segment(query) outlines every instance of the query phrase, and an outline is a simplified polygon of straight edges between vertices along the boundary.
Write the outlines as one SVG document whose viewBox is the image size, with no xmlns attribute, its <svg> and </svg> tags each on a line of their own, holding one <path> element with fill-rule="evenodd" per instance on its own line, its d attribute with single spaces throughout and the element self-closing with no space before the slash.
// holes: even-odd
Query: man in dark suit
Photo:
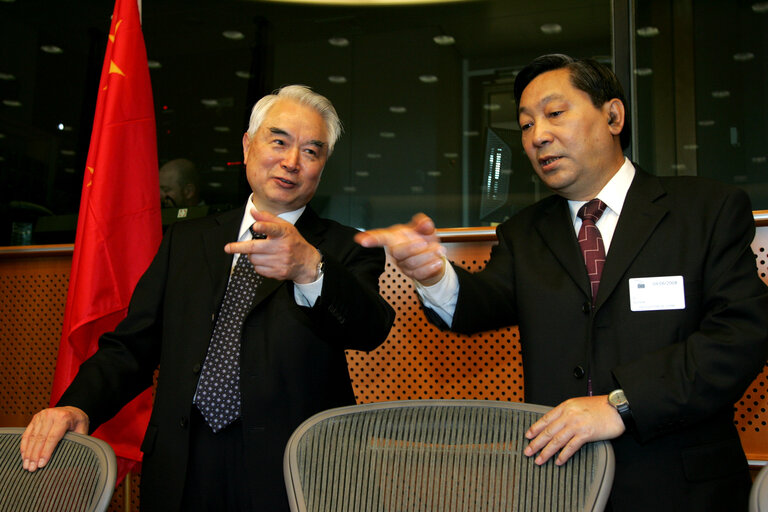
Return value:
<svg viewBox="0 0 768 512">
<path fill-rule="evenodd" d="M 362 248 L 352 240 L 356 230 L 317 216 L 307 204 L 315 193 L 326 161 L 342 128 L 331 102 L 303 86 L 287 86 L 255 104 L 248 131 L 243 138 L 244 161 L 252 194 L 242 209 L 211 217 L 177 223 L 168 228 L 155 258 L 134 291 L 127 316 L 114 331 L 101 337 L 97 353 L 84 363 L 56 408 L 46 409 L 33 417 L 20 445 L 24 467 L 32 471 L 49 461 L 53 448 L 66 431 L 89 432 L 115 414 L 124 404 L 152 384 L 154 370 L 160 368 L 153 411 L 143 444 L 141 503 L 142 511 L 199 510 L 287 510 L 287 502 L 282 473 L 282 454 L 289 435 L 304 419 L 321 410 L 355 403 L 346 363 L 345 349 L 371 350 L 385 340 L 395 313 L 378 292 L 378 279 L 384 267 L 383 250 Z M 246 266 L 235 263 L 244 257 L 262 277 L 249 311 L 245 308 L 238 350 L 213 349 L 219 322 L 224 322 L 227 287 Z M 229 358 L 231 380 L 219 388 L 236 391 L 233 417 L 220 423 L 211 420 L 202 401 L 206 391 L 203 379 L 220 353 Z M 224 392 L 214 391 L 214 400 Z"/>
<path fill-rule="evenodd" d="M 554 456 L 556 465 L 564 464 L 585 442 L 612 439 L 616 457 L 616 474 L 610 504 L 615 511 L 745 510 L 750 484 L 747 462 L 733 423 L 733 406 L 768 358 L 768 292 L 758 276 L 750 244 L 754 235 L 754 224 L 747 194 L 733 187 L 694 178 L 658 178 L 646 173 L 622 156 L 629 137 L 623 90 L 611 70 L 593 61 L 576 61 L 562 54 L 539 57 L 520 72 L 514 86 L 523 146 L 538 176 L 555 194 L 520 212 L 497 228 L 498 241 L 484 270 L 474 275 L 446 264 L 431 219 L 420 213 L 408 224 L 360 234 L 356 239 L 366 247 L 386 244 L 404 272 L 414 279 L 431 320 L 461 332 L 474 332 L 512 324 L 519 324 L 524 368 L 526 401 L 555 407 L 529 429 L 526 453 L 542 465 Z M 590 270 L 601 275 L 593 280 L 584 263 L 592 260 L 577 237 L 596 242 L 592 249 L 602 254 Z M 595 207 L 605 211 L 594 225 L 577 213 L 596 197 Z M 599 250 L 596 236 L 601 233 L 603 248 Z M 597 227 L 595 236 L 584 234 Z"/>
</svg>

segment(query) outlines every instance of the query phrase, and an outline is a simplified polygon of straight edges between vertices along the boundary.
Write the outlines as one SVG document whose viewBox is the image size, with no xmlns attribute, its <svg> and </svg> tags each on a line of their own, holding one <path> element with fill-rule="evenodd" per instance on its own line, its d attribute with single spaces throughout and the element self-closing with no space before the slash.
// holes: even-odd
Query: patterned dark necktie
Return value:
<svg viewBox="0 0 768 512">
<path fill-rule="evenodd" d="M 596 223 L 606 209 L 606 204 L 598 199 L 593 199 L 581 207 L 577 213 L 578 217 L 582 219 L 582 224 L 578 235 L 578 239 L 584 258 L 591 285 L 593 304 L 598 292 L 601 276 L 606 257 L 602 236 L 596 225 Z"/>
<path fill-rule="evenodd" d="M 201 373 L 194 402 L 214 432 L 218 432 L 240 416 L 241 395 L 240 384 L 240 355 L 242 327 L 246 316 L 252 307 L 257 288 L 264 278 L 256 273 L 247 255 L 241 253 L 234 268 L 227 287 Z M 251 232 L 254 238 L 265 238 L 261 235 Z"/>
</svg>

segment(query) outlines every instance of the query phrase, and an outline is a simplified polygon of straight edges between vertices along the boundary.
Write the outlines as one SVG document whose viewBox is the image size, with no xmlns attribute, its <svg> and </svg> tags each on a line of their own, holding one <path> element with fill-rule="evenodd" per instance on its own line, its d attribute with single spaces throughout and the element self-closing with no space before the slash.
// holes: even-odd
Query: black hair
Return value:
<svg viewBox="0 0 768 512">
<path fill-rule="evenodd" d="M 592 59 L 576 59 L 563 54 L 548 54 L 536 58 L 519 72 L 514 83 L 514 92 L 515 100 L 519 110 L 520 99 L 525 88 L 538 76 L 543 73 L 559 69 L 569 69 L 572 86 L 588 94 L 594 106 L 599 109 L 608 101 L 615 98 L 620 100 L 625 108 L 625 120 L 623 128 L 620 134 L 620 141 L 622 149 L 626 149 L 629 145 L 631 136 L 629 117 L 629 111 L 623 88 L 613 71 L 606 66 Z"/>
</svg>

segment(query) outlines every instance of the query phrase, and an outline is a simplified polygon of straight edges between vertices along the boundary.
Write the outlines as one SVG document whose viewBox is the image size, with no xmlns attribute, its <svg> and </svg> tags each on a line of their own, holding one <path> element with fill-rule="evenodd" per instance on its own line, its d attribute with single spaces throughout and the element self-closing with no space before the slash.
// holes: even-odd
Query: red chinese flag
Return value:
<svg viewBox="0 0 768 512">
<path fill-rule="evenodd" d="M 155 120 L 148 64 L 136 0 L 116 0 L 99 87 L 95 116 L 84 178 L 66 307 L 51 400 L 53 406 L 76 375 L 81 363 L 96 351 L 100 334 L 113 330 L 125 316 L 130 298 L 138 280 L 148 266 L 158 247 L 162 236 L 160 208 Z M 97 429 L 94 435 L 108 442 L 114 449 L 120 465 L 119 480 L 141 459 L 140 445 L 148 422 L 151 408 L 151 390 L 148 389 L 124 408 L 117 416 Z"/>
</svg>

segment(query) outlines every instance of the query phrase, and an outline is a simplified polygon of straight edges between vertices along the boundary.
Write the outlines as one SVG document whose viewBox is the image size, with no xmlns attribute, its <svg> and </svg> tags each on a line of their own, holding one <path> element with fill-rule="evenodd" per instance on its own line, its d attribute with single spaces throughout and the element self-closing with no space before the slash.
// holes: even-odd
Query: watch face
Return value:
<svg viewBox="0 0 768 512">
<path fill-rule="evenodd" d="M 626 403 L 626 398 L 624 394 L 623 390 L 619 389 L 610 393 L 608 399 L 610 404 L 614 406 L 622 405 L 622 404 Z"/>
</svg>

